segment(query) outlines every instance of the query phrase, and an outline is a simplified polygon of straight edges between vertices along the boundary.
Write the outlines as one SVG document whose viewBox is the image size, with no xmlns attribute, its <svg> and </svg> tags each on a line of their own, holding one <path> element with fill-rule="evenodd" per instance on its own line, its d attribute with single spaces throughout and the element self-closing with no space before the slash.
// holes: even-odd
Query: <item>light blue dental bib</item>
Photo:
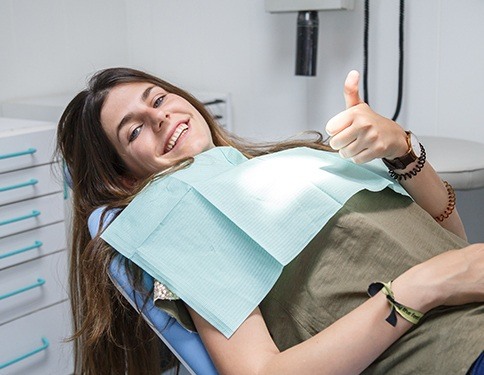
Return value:
<svg viewBox="0 0 484 375">
<path fill-rule="evenodd" d="M 388 187 L 402 194 L 408 195 L 401 186 L 389 177 L 383 164 L 377 161 L 361 166 L 341 158 L 336 154 L 305 148 L 291 149 L 248 160 L 238 150 L 228 147 L 217 147 L 195 157 L 194 163 L 187 168 L 150 183 L 105 230 L 101 237 L 113 247 L 166 286 L 227 337 L 230 337 L 270 290 L 280 275 L 284 266 L 297 256 L 351 196 L 364 189 L 380 191 Z"/>
</svg>

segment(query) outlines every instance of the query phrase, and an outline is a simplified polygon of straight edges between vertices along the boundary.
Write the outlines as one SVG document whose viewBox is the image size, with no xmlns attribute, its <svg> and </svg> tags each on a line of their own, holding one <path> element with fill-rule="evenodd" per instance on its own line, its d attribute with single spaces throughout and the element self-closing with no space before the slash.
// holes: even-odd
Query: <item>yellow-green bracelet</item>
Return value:
<svg viewBox="0 0 484 375">
<path fill-rule="evenodd" d="M 380 291 L 385 294 L 388 301 L 391 307 L 390 315 L 385 319 L 388 323 L 395 327 L 397 322 L 396 312 L 406 320 L 413 324 L 417 324 L 423 316 L 424 314 L 418 311 L 408 307 L 396 301 L 391 286 L 391 281 L 387 283 L 377 282 L 372 283 L 368 288 L 368 294 L 372 297 Z"/>
</svg>

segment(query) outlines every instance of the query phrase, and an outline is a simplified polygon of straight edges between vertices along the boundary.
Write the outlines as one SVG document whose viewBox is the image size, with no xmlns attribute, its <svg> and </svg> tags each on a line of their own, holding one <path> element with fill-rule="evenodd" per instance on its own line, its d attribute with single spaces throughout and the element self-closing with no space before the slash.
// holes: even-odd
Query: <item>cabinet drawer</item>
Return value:
<svg viewBox="0 0 484 375">
<path fill-rule="evenodd" d="M 63 222 L 53 224 L 49 225 L 6 237 L 0 238 L 0 270 L 16 264 L 37 258 L 66 248 L 66 229 Z"/>
<path fill-rule="evenodd" d="M 13 119 L 0 118 L 0 173 L 34 166 L 49 163 L 53 161 L 53 154 L 55 147 L 55 125 L 45 122 L 41 122 Z"/>
<path fill-rule="evenodd" d="M 57 193 L 49 195 L 6 205 L 0 207 L 0 238 L 9 235 L 23 231 L 50 224 L 64 219 L 64 202 L 62 193 Z"/>
<path fill-rule="evenodd" d="M 32 198 L 43 195 L 49 194 L 55 192 L 62 191 L 62 187 L 54 175 L 55 169 L 59 170 L 58 164 L 46 164 L 46 165 L 0 174 L 0 205 Z"/>
<path fill-rule="evenodd" d="M 67 301 L 37 312 L 0 327 L 0 373 L 4 375 L 23 375 L 27 374 L 44 375 L 65 375 L 73 373 L 73 349 L 71 343 L 64 343 L 65 338 L 71 335 L 69 305 Z M 43 342 L 42 339 L 48 340 Z"/>
<path fill-rule="evenodd" d="M 60 251 L 60 252 L 26 262 L 10 268 L 0 271 L 0 276 L 2 281 L 0 285 L 0 325 L 19 317 L 34 311 L 61 301 L 67 298 L 67 260 L 66 251 Z"/>
</svg>

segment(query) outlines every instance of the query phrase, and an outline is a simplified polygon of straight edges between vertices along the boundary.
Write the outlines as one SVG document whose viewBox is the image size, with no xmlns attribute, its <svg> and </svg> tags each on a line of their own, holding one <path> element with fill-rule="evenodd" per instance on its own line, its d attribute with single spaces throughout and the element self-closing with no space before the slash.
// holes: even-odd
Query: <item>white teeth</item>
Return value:
<svg viewBox="0 0 484 375">
<path fill-rule="evenodd" d="M 166 148 L 166 152 L 169 152 L 175 145 L 178 139 L 181 135 L 182 133 L 188 129 L 188 125 L 184 123 L 182 123 L 176 128 L 171 138 L 170 139 Z"/>
</svg>

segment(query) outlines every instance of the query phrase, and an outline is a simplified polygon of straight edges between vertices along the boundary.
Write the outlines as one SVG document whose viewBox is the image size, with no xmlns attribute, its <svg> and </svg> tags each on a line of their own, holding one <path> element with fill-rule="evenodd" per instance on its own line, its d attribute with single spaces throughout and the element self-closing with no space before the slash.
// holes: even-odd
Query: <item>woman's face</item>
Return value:
<svg viewBox="0 0 484 375">
<path fill-rule="evenodd" d="M 167 92 L 163 89 L 151 83 L 125 83 L 111 89 L 104 103 L 101 113 L 101 120 L 102 126 L 109 139 L 126 165 L 133 178 L 145 178 L 151 174 L 165 169 L 181 158 L 193 156 L 214 147 L 208 124 L 198 111 L 185 99 L 177 95 Z"/>
</svg>

